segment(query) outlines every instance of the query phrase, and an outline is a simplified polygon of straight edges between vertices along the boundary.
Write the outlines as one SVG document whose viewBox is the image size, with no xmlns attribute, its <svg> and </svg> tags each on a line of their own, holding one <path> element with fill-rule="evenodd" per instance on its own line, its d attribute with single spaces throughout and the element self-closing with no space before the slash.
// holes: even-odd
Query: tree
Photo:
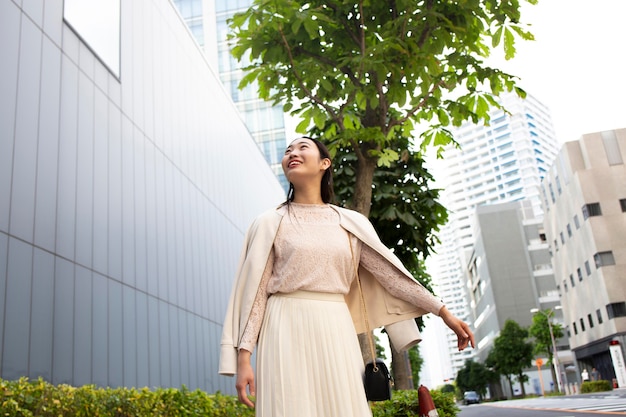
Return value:
<svg viewBox="0 0 626 417">
<path fill-rule="evenodd" d="M 505 324 L 499 335 L 494 341 L 494 346 L 490 352 L 486 362 L 498 373 L 506 376 L 512 389 L 512 376 L 515 376 L 520 383 L 523 397 L 525 397 L 525 391 L 524 384 L 528 379 L 523 370 L 530 367 L 533 355 L 533 345 L 527 341 L 528 335 L 528 330 L 522 327 L 515 321 L 508 319 Z"/>
<path fill-rule="evenodd" d="M 375 169 L 399 158 L 398 152 L 388 146 L 398 133 L 408 138 L 417 124 L 426 123 L 430 126 L 422 134 L 423 143 L 443 146 L 453 141 L 447 125 L 459 126 L 464 120 L 488 120 L 489 106 L 501 107 L 493 97 L 503 91 L 522 91 L 515 86 L 515 77 L 484 64 L 492 49 L 502 46 L 508 59 L 515 55 L 515 38 L 533 39 L 521 24 L 519 0 L 479 0 L 467 2 L 392 0 L 384 1 L 257 0 L 247 11 L 234 15 L 230 23 L 234 43 L 233 54 L 237 59 L 251 62 L 240 88 L 257 82 L 261 97 L 284 105 L 284 110 L 302 118 L 297 130 L 304 133 L 313 126 L 323 130 L 324 136 L 332 146 L 350 147 L 357 157 L 356 181 L 352 208 L 369 216 Z M 526 0 L 534 4 L 538 0 Z"/>
<path fill-rule="evenodd" d="M 459 370 L 456 377 L 456 383 L 459 390 L 462 393 L 466 391 L 476 391 L 482 398 L 486 395 L 487 385 L 497 379 L 497 375 L 482 364 L 471 360 L 467 360 L 464 365 L 464 367 Z"/>
<path fill-rule="evenodd" d="M 315 128 L 320 130 L 331 150 L 348 149 L 356 156 L 353 189 L 350 207 L 369 217 L 372 206 L 372 187 L 376 170 L 403 159 L 404 151 L 410 151 L 408 139 L 398 150 L 396 140 L 412 137 L 415 125 L 425 124 L 429 127 L 421 134 L 422 146 L 430 144 L 441 147 L 453 141 L 447 126 L 459 126 L 464 120 L 487 121 L 490 106 L 501 107 L 493 97 L 501 92 L 514 90 L 523 95 L 515 84 L 515 77 L 485 65 L 484 60 L 490 53 L 490 48 L 503 47 L 507 58 L 514 56 L 516 38 L 533 39 L 521 24 L 519 0 L 481 0 L 462 2 L 391 0 L 385 1 L 255 0 L 253 6 L 230 20 L 234 57 L 251 63 L 239 88 L 256 83 L 261 97 L 284 105 L 284 110 L 302 119 L 296 130 L 303 133 Z M 430 215 L 429 211 L 415 214 L 417 218 Z"/>
<path fill-rule="evenodd" d="M 553 337 L 555 341 L 564 336 L 562 324 L 551 321 L 554 314 L 554 310 L 545 310 L 543 311 L 539 311 L 533 315 L 533 321 L 529 329 L 529 335 L 534 338 L 534 355 L 541 355 L 545 353 L 548 357 L 548 363 L 551 367 L 552 378 L 554 386 L 558 391 L 559 388 L 557 382 L 556 373 L 553 364 L 554 355 L 553 346 Z M 552 330 L 552 335 L 550 332 L 550 327 Z"/>
</svg>

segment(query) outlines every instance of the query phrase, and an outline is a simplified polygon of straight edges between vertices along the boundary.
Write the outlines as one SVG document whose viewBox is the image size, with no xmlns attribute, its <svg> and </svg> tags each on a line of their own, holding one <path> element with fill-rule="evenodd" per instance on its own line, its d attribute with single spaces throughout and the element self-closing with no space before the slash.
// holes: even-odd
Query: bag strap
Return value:
<svg viewBox="0 0 626 417">
<path fill-rule="evenodd" d="M 373 337 L 369 324 L 368 316 L 366 306 L 362 289 L 361 281 L 358 273 L 358 269 L 350 237 L 350 233 L 346 231 L 348 237 L 348 241 L 350 249 L 353 266 L 354 268 L 355 278 L 357 281 L 360 297 L 361 307 L 363 314 L 367 336 L 369 344 L 371 357 L 372 357 L 373 368 L 374 372 L 378 372 L 378 366 L 376 362 L 376 356 Z"/>
</svg>

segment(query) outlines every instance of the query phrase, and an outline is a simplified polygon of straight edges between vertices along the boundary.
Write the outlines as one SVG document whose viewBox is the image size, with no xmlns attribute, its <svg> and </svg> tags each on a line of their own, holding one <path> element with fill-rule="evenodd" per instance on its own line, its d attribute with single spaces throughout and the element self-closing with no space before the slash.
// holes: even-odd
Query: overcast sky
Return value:
<svg viewBox="0 0 626 417">
<path fill-rule="evenodd" d="M 623 21 L 626 16 L 626 0 L 539 0 L 539 5 L 523 5 L 522 22 L 532 24 L 530 30 L 535 36 L 535 40 L 519 43 L 517 56 L 510 61 L 495 60 L 500 68 L 521 78 L 520 86 L 550 108 L 557 136 L 560 142 L 575 140 L 583 134 L 626 126 L 626 28 Z"/>
</svg>

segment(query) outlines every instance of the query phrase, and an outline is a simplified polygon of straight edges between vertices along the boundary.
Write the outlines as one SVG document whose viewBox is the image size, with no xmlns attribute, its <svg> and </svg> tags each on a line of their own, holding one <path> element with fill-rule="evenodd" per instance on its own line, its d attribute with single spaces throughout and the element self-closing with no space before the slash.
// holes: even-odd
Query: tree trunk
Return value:
<svg viewBox="0 0 626 417">
<path fill-rule="evenodd" d="M 414 388 L 411 366 L 410 365 L 407 351 L 397 351 L 391 343 L 390 343 L 392 355 L 392 365 L 394 381 L 394 388 L 398 390 L 409 390 Z"/>
<path fill-rule="evenodd" d="M 352 208 L 367 217 L 369 217 L 372 195 L 372 190 L 373 178 L 377 163 L 376 159 L 371 157 L 366 156 L 369 149 L 367 146 L 362 146 L 357 162 Z"/>
<path fill-rule="evenodd" d="M 558 386 L 558 382 L 553 361 L 553 355 L 549 353 L 548 356 L 548 363 L 550 367 L 553 384 L 553 391 L 556 392 L 560 392 L 560 387 Z"/>
</svg>

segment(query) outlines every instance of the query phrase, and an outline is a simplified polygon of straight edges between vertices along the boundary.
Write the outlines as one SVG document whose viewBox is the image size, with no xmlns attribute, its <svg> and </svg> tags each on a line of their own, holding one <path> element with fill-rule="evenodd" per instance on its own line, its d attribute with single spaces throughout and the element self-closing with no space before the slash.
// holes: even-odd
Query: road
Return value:
<svg viewBox="0 0 626 417">
<path fill-rule="evenodd" d="M 605 393 L 583 394 L 571 396 L 537 398 L 505 401 L 466 406 L 460 405 L 461 411 L 457 417 L 500 417 L 504 415 L 508 417 L 596 417 L 600 415 L 619 415 L 626 416 L 626 388 Z"/>
</svg>

